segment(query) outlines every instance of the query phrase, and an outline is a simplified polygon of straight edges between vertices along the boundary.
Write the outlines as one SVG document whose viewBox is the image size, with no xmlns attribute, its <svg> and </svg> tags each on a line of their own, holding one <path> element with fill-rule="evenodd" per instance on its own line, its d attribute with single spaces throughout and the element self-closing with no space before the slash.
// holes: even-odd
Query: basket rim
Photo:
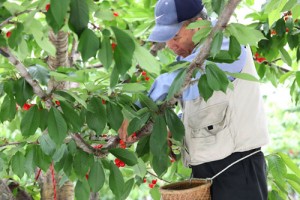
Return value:
<svg viewBox="0 0 300 200">
<path fill-rule="evenodd" d="M 162 186 L 159 188 L 160 192 L 161 193 L 168 194 L 172 193 L 173 194 L 178 194 L 178 193 L 182 194 L 183 190 L 185 192 L 191 192 L 195 190 L 198 190 L 199 188 L 210 187 L 212 183 L 212 180 L 206 179 L 193 179 L 191 180 L 186 180 L 177 182 Z M 179 183 L 196 182 L 203 182 L 203 181 L 207 182 L 207 183 L 195 187 L 182 190 L 178 190 L 166 189 L 164 187 L 176 185 Z"/>
</svg>

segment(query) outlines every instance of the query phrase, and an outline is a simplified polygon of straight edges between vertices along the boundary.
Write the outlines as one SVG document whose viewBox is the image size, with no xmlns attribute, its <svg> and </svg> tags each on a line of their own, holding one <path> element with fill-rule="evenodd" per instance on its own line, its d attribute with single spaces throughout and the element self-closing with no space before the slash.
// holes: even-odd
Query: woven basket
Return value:
<svg viewBox="0 0 300 200">
<path fill-rule="evenodd" d="M 162 200 L 211 200 L 210 189 L 212 183 L 210 180 L 200 179 L 191 179 L 193 180 L 188 180 L 174 183 L 163 186 L 160 189 L 161 196 Z"/>
</svg>

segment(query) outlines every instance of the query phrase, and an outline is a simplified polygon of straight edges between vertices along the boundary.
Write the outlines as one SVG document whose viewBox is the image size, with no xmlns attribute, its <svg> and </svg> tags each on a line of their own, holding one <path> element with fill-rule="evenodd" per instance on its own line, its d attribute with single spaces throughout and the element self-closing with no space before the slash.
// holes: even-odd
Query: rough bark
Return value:
<svg viewBox="0 0 300 200">
<path fill-rule="evenodd" d="M 12 193 L 6 183 L 6 182 L 0 179 L 0 200 L 15 200 L 15 199 Z"/>
</svg>

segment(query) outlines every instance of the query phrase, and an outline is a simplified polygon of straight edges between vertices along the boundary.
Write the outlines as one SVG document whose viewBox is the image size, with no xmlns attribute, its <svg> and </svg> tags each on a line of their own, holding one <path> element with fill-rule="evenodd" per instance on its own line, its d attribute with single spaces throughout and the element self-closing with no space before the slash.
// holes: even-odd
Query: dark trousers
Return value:
<svg viewBox="0 0 300 200">
<path fill-rule="evenodd" d="M 212 200 L 267 200 L 268 191 L 267 190 L 266 169 L 266 165 L 263 153 L 259 152 L 239 162 L 232 166 L 213 180 L 212 186 L 211 188 Z M 240 152 L 234 153 L 224 159 L 202 164 L 196 166 L 192 166 L 192 172 L 194 178 L 211 178 L 223 169 L 235 161 L 259 149 L 254 149 L 249 151 L 244 152 Z"/>
</svg>

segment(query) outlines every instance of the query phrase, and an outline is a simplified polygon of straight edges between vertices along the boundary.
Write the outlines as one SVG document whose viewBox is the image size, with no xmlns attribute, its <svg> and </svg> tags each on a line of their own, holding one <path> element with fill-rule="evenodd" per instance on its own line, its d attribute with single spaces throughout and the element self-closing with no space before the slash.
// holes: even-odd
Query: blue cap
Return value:
<svg viewBox="0 0 300 200">
<path fill-rule="evenodd" d="M 184 21 L 192 18 L 196 16 L 204 7 L 201 0 L 159 0 L 156 5 L 155 10 L 155 19 L 156 23 L 148 39 L 149 41 L 158 42 L 165 42 L 173 38 L 180 29 Z"/>
</svg>

